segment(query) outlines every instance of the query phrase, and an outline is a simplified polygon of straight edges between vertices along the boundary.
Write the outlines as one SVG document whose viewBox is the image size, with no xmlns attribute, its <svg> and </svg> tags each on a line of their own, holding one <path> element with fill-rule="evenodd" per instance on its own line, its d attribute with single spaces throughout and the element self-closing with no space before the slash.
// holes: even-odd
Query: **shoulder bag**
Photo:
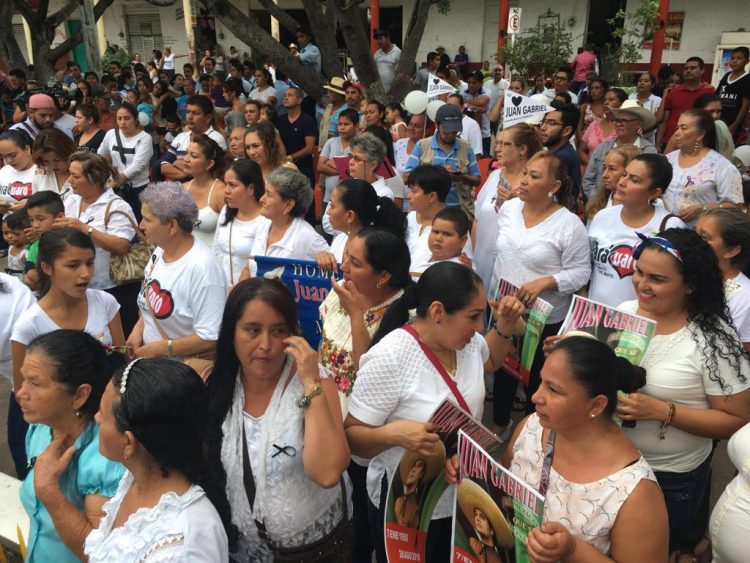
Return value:
<svg viewBox="0 0 750 563">
<path fill-rule="evenodd" d="M 112 214 L 120 214 L 126 217 L 136 232 L 135 238 L 130 243 L 126 253 L 118 255 L 111 252 L 109 262 L 109 277 L 116 284 L 123 285 L 140 281 L 144 279 L 144 272 L 155 246 L 147 243 L 143 233 L 133 219 L 125 212 L 116 210 L 111 211 L 112 200 L 108 204 L 105 211 L 104 223 L 106 231 Z"/>
</svg>

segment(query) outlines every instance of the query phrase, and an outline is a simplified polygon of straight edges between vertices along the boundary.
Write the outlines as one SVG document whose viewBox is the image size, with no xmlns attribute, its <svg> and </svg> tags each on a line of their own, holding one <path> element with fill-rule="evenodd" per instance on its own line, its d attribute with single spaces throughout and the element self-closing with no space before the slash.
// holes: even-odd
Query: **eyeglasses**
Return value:
<svg viewBox="0 0 750 563">
<path fill-rule="evenodd" d="M 543 126 L 551 127 L 558 126 L 563 126 L 563 123 L 558 121 L 543 119 L 540 125 Z"/>
<path fill-rule="evenodd" d="M 353 155 L 350 156 L 350 161 L 353 161 L 359 163 L 363 163 L 367 162 L 367 159 L 365 158 Z"/>
</svg>

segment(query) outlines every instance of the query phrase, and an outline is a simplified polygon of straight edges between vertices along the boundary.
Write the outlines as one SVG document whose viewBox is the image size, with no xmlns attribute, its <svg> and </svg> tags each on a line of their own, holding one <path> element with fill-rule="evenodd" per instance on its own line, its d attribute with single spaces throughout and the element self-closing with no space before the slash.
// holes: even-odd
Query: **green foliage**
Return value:
<svg viewBox="0 0 750 563">
<path fill-rule="evenodd" d="M 524 31 L 516 37 L 515 44 L 511 45 L 510 39 L 501 52 L 500 58 L 509 69 L 528 77 L 534 77 L 540 74 L 552 74 L 561 66 L 568 64 L 573 52 L 572 42 L 574 36 L 564 26 L 543 28 L 538 26 Z"/>
<path fill-rule="evenodd" d="M 611 36 L 615 39 L 614 44 L 610 44 L 610 53 L 607 59 L 608 66 L 613 68 L 613 76 L 607 77 L 622 82 L 622 70 L 624 66 L 641 62 L 641 45 L 644 38 L 653 35 L 658 19 L 659 5 L 659 0 L 643 0 L 636 11 L 628 13 L 621 9 L 607 22 L 612 28 Z"/>
<path fill-rule="evenodd" d="M 451 4 L 452 0 L 436 0 L 435 2 L 437 5 L 438 12 L 443 15 L 447 15 L 451 8 Z"/>
<path fill-rule="evenodd" d="M 129 68 L 133 59 L 133 58 L 126 48 L 119 47 L 115 51 L 109 44 L 101 58 L 102 66 L 105 71 L 113 61 L 119 62 L 123 69 Z"/>
</svg>

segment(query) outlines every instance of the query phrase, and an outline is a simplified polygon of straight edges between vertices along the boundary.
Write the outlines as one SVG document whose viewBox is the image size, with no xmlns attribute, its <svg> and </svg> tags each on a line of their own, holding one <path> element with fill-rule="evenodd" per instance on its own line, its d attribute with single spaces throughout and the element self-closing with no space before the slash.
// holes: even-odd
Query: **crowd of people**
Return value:
<svg viewBox="0 0 750 563">
<path fill-rule="evenodd" d="M 353 77 L 332 77 L 320 105 L 279 71 L 209 52 L 178 74 L 169 48 L 124 69 L 114 63 L 102 77 L 69 63 L 62 81 L 67 93 L 61 96 L 24 82 L 23 71 L 11 70 L 14 124 L 0 134 L 0 206 L 8 266 L 0 278 L 0 366 L 12 385 L 7 439 L 31 524 L 27 561 L 367 561 L 386 561 L 383 528 L 386 493 L 404 451 L 429 460 L 438 436 L 428 417 L 444 399 L 454 400 L 478 420 L 491 408 L 491 431 L 507 443 L 503 464 L 531 485 L 539 487 L 545 451 L 554 448 L 542 526 L 529 534 L 528 549 L 533 561 L 690 561 L 704 552 L 725 563 L 746 559 L 741 532 L 750 528 L 746 479 L 750 420 L 750 238 L 747 139 L 750 52 L 743 46 L 732 51 L 731 70 L 716 90 L 702 81 L 703 61 L 691 56 L 680 73 L 640 74 L 632 96 L 597 75 L 589 46 L 547 83 L 545 77 L 506 76 L 502 66 L 471 73 L 464 48 L 452 63 L 444 52 L 432 51 L 412 82 L 422 89 L 430 72 L 455 85 L 432 116 L 372 98 Z M 556 337 L 575 294 L 656 321 L 656 332 L 640 366 L 633 366 L 597 340 Z M 314 261 L 331 276 L 331 290 L 320 307 L 321 342 L 317 351 L 302 336 L 294 297 L 281 281 L 259 276 L 255 256 Z M 552 306 L 525 386 L 503 369 L 517 321 L 538 297 Z M 427 561 L 449 561 L 454 488 L 449 486 L 434 507 L 425 547 Z M 709 517 L 713 452 L 725 438 L 738 474 Z M 534 96 L 551 110 L 504 128 L 504 91 Z M 375 59 L 383 80 L 393 81 L 401 52 L 382 29 Z M 320 55 L 309 29 L 299 29 L 293 51 L 300 63 L 320 72 Z M 520 288 L 516 297 L 495 298 L 501 278 Z M 456 484 L 456 464 L 450 457 L 444 467 L 446 482 Z"/>
</svg>

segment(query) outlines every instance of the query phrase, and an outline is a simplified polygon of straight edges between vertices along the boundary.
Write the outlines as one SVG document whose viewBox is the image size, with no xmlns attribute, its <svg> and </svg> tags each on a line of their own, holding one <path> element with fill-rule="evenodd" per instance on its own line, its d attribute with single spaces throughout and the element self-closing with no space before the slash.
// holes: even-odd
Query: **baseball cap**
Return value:
<svg viewBox="0 0 750 563">
<path fill-rule="evenodd" d="M 346 80 L 348 81 L 344 82 L 343 86 L 345 90 L 351 87 L 352 87 L 360 91 L 361 95 L 365 93 L 364 88 L 359 82 L 357 82 Z"/>
<path fill-rule="evenodd" d="M 447 132 L 462 132 L 463 129 L 462 124 L 463 114 L 457 106 L 450 104 L 443 104 L 437 111 L 435 121 L 442 126 L 443 130 Z"/>
<path fill-rule="evenodd" d="M 28 104 L 28 109 L 57 109 L 53 99 L 47 94 L 40 93 L 30 96 Z"/>
</svg>

